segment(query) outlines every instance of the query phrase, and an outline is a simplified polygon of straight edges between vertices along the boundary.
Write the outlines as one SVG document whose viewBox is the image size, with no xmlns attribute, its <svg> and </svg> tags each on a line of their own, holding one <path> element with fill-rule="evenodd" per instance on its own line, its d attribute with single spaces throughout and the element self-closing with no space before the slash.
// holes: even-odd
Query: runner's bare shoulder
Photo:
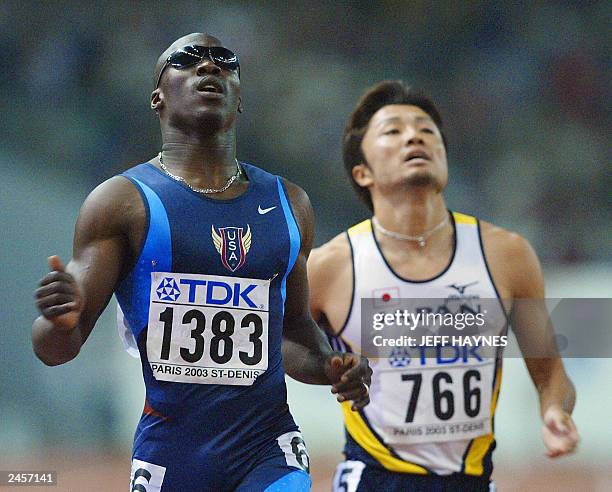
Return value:
<svg viewBox="0 0 612 492">
<path fill-rule="evenodd" d="M 129 179 L 121 176 L 115 176 L 97 186 L 87 197 L 80 210 L 75 230 L 75 248 L 93 241 L 109 239 L 118 239 L 127 242 L 131 250 L 135 251 L 143 240 L 147 222 L 147 215 L 144 203 L 139 191 Z"/>
<path fill-rule="evenodd" d="M 342 278 L 342 273 L 350 273 L 352 259 L 351 250 L 348 239 L 345 233 L 341 233 L 328 242 L 319 247 L 312 250 L 308 263 L 308 271 L 310 283 L 315 286 L 332 284 L 337 279 L 342 281 L 351 280 Z"/>
<path fill-rule="evenodd" d="M 122 176 L 115 176 L 100 184 L 91 192 L 82 205 L 77 223 L 77 232 L 85 229 L 94 236 L 110 234 L 114 235 L 120 232 L 127 234 L 130 228 L 139 226 L 143 229 L 146 222 L 146 214 L 145 207 L 139 192 L 130 180 Z"/>
<path fill-rule="evenodd" d="M 530 284 L 538 286 L 542 285 L 542 276 L 540 264 L 536 254 L 529 241 L 519 234 L 489 223 L 481 221 L 481 230 L 484 253 L 490 269 L 497 286 L 503 290 L 502 296 L 507 295 L 514 297 L 526 296 L 531 289 L 523 289 L 524 284 Z"/>
</svg>

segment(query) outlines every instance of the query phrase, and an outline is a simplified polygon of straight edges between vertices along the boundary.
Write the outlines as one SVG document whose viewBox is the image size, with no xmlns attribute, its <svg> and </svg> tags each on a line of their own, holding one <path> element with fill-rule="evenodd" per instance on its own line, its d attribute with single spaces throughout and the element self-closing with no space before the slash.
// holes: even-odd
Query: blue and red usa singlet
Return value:
<svg viewBox="0 0 612 492">
<path fill-rule="evenodd" d="M 131 490 L 142 492 L 309 490 L 308 457 L 303 440 L 288 409 L 281 353 L 282 330 L 287 277 L 297 259 L 301 236 L 280 178 L 251 165 L 241 164 L 250 182 L 245 193 L 231 200 L 216 200 L 192 191 L 147 162 L 122 173 L 139 191 L 146 208 L 148 227 L 141 253 L 132 271 L 115 290 L 129 335 L 140 356 L 146 390 L 145 408 L 135 434 L 132 461 Z"/>
</svg>

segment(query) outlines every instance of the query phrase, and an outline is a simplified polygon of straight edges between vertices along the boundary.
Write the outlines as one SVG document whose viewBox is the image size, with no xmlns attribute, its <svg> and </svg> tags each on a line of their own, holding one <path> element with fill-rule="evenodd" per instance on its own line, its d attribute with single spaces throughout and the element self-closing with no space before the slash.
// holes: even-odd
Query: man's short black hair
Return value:
<svg viewBox="0 0 612 492">
<path fill-rule="evenodd" d="M 389 80 L 380 82 L 367 90 L 359 100 L 344 130 L 342 148 L 344 165 L 352 185 L 359 198 L 373 211 L 373 206 L 369 190 L 358 185 L 353 178 L 352 170 L 357 164 L 366 163 L 361 147 L 362 141 L 372 117 L 378 110 L 387 105 L 410 105 L 417 106 L 430 116 L 440 131 L 446 149 L 446 140 L 440 115 L 432 100 L 422 92 L 413 89 L 401 81 L 393 81 Z"/>
</svg>

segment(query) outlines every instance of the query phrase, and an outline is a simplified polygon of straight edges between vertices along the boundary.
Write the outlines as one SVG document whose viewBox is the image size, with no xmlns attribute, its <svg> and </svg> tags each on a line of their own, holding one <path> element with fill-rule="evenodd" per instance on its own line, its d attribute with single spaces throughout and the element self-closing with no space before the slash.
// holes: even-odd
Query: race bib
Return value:
<svg viewBox="0 0 612 492">
<path fill-rule="evenodd" d="M 232 277 L 159 272 L 152 272 L 147 341 L 147 355 L 153 375 L 157 380 L 201 384 L 252 385 L 257 377 L 268 368 L 269 293 L 270 281 Z"/>
<path fill-rule="evenodd" d="M 442 442 L 458 440 L 471 439 L 491 432 L 490 418 L 492 389 L 494 369 L 494 360 L 467 356 L 461 353 L 461 349 L 449 348 L 453 353 L 441 353 L 436 358 L 420 359 L 416 358 L 411 361 L 410 367 L 400 368 L 381 368 L 379 373 L 381 406 L 383 429 L 386 441 L 392 444 L 406 444 Z"/>
</svg>

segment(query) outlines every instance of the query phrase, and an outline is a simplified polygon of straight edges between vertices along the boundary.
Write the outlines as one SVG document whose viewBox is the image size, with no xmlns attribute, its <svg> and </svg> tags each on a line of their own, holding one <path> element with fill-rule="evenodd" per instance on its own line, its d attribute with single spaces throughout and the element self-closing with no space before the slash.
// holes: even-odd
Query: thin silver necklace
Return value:
<svg viewBox="0 0 612 492">
<path fill-rule="evenodd" d="M 237 169 L 235 174 L 230 177 L 223 187 L 217 189 L 213 188 L 199 188 L 195 187 L 190 184 L 183 178 L 179 176 L 172 174 L 168 169 L 164 163 L 162 156 L 162 152 L 158 153 L 160 165 L 164 172 L 170 177 L 176 181 L 184 183 L 187 186 L 193 191 L 199 193 L 206 194 L 210 194 L 221 193 L 227 190 L 241 174 L 240 166 L 236 158 L 235 160 Z"/>
<path fill-rule="evenodd" d="M 387 230 L 380 224 L 377 218 L 374 215 L 371 220 L 374 228 L 382 234 L 392 238 L 404 241 L 410 241 L 417 242 L 421 248 L 425 247 L 427 239 L 435 232 L 443 227 L 448 221 L 448 215 L 445 215 L 444 219 L 438 224 L 430 230 L 425 232 L 421 235 L 407 235 Z"/>
</svg>

